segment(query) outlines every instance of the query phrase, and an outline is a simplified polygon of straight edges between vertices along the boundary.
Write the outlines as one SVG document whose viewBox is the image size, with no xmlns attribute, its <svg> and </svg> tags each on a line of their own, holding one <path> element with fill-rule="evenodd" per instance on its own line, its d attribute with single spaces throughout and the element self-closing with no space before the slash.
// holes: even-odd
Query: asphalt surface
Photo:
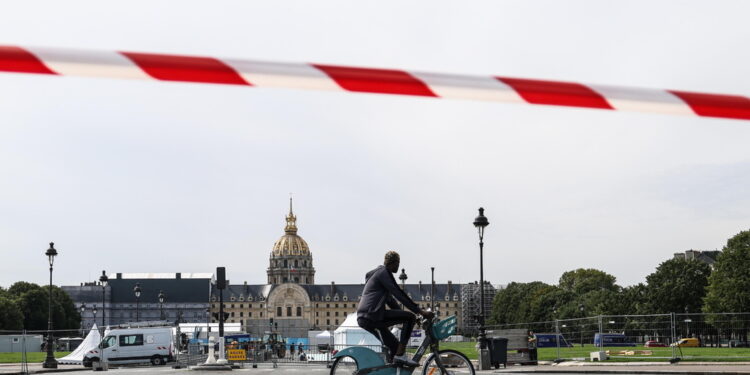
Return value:
<svg viewBox="0 0 750 375">
<path fill-rule="evenodd" d="M 643 374 L 696 375 L 737 374 L 750 375 L 750 363 L 702 363 L 690 362 L 671 365 L 664 363 L 610 363 L 571 362 L 557 365 L 525 366 L 512 366 L 505 369 L 486 371 L 477 371 L 477 374 L 530 373 L 539 375 L 578 374 L 584 375 L 595 374 Z M 186 375 L 236 373 L 293 375 L 310 374 L 328 374 L 330 370 L 323 365 L 281 366 L 274 368 L 270 365 L 262 365 L 256 369 L 250 368 L 236 369 L 231 372 L 217 371 L 193 371 L 185 369 L 173 369 L 169 366 L 149 367 L 127 367 L 110 369 L 108 373 L 115 375 L 140 374 L 181 374 Z M 81 366 L 62 365 L 56 370 L 41 369 L 41 364 L 29 364 L 30 374 L 39 373 L 67 372 L 74 373 L 90 373 L 92 369 L 86 369 Z M 1 364 L 0 369 L 0 374 L 20 374 L 20 364 Z"/>
</svg>

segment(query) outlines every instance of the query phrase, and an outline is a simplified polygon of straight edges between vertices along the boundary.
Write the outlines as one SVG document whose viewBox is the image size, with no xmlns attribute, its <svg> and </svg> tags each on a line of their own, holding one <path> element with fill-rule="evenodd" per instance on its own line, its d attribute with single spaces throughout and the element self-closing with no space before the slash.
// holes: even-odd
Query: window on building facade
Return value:
<svg viewBox="0 0 750 375">
<path fill-rule="evenodd" d="M 337 318 L 335 321 L 336 326 L 337 325 L 339 325 L 339 321 Z"/>
<path fill-rule="evenodd" d="M 326 316 L 330 316 L 330 311 L 326 311 Z"/>
<path fill-rule="evenodd" d="M 260 316 L 262 319 L 263 315 L 263 311 L 260 312 Z"/>
<path fill-rule="evenodd" d="M 339 304 L 337 303 L 333 306 L 336 308 L 340 307 L 339 306 Z"/>
<path fill-rule="evenodd" d="M 281 317 L 282 315 L 282 307 L 280 306 L 277 307 L 276 315 L 277 317 Z"/>
<path fill-rule="evenodd" d="M 339 316 L 339 312 L 337 310 L 335 313 L 335 316 L 339 317 L 337 316 Z"/>
<path fill-rule="evenodd" d="M 231 315 L 229 316 L 234 317 L 235 316 L 235 312 L 231 312 Z"/>
<path fill-rule="evenodd" d="M 284 261 L 284 268 L 288 268 L 288 262 L 285 258 Z"/>
<path fill-rule="evenodd" d="M 294 277 L 295 283 L 299 283 L 299 277 L 295 277 L 295 279 Z"/>
<path fill-rule="evenodd" d="M 330 304 L 326 304 L 326 308 L 330 308 Z"/>
<path fill-rule="evenodd" d="M 231 304 L 231 308 L 235 308 L 235 304 Z"/>
<path fill-rule="evenodd" d="M 294 267 L 297 268 L 298 268 L 298 260 L 294 260 Z"/>
<path fill-rule="evenodd" d="M 244 312 L 240 312 L 240 317 L 243 317 L 244 316 Z"/>
<path fill-rule="evenodd" d="M 239 306 L 241 309 L 244 308 L 244 304 L 240 304 Z"/>
<path fill-rule="evenodd" d="M 291 306 L 287 306 L 286 311 L 288 317 L 291 317 L 292 315 L 292 308 Z"/>
<path fill-rule="evenodd" d="M 316 318 L 317 317 L 319 316 L 319 312 L 317 310 L 315 313 Z"/>
<path fill-rule="evenodd" d="M 332 324 L 330 322 L 330 319 L 326 319 L 326 324 L 328 325 Z"/>
<path fill-rule="evenodd" d="M 284 277 L 283 280 L 284 283 L 287 283 L 288 282 L 288 278 L 286 277 Z"/>
<path fill-rule="evenodd" d="M 301 317 L 302 315 L 302 307 L 298 306 L 296 309 L 296 316 Z"/>
</svg>

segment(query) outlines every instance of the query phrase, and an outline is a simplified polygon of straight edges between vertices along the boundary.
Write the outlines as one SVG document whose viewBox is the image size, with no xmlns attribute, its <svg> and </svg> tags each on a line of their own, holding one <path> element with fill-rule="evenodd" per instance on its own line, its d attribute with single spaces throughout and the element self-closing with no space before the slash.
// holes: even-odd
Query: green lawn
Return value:
<svg viewBox="0 0 750 375">
<path fill-rule="evenodd" d="M 20 363 L 22 358 L 22 353 L 0 353 L 0 363 Z M 46 356 L 46 352 L 28 352 L 27 355 L 27 363 L 39 363 L 44 362 Z M 71 352 L 55 352 L 54 354 L 56 358 L 60 358 L 68 355 Z"/>
<path fill-rule="evenodd" d="M 683 361 L 715 361 L 719 362 L 746 361 L 750 360 L 750 348 L 718 348 L 703 347 L 699 348 L 675 348 L 676 357 L 681 357 Z M 615 362 L 649 361 L 657 362 L 666 361 L 672 356 L 672 347 L 647 348 L 641 347 L 607 347 L 603 349 L 610 351 L 610 356 L 616 356 L 609 360 Z M 478 355 L 475 346 L 476 342 L 447 342 L 440 344 L 441 349 L 452 349 L 460 351 L 470 359 L 477 359 Z M 559 357 L 564 359 L 577 358 L 589 358 L 589 353 L 598 349 L 592 345 L 587 345 L 584 347 L 576 346 L 568 348 L 560 348 Z M 538 348 L 538 359 L 542 361 L 551 361 L 558 358 L 558 348 Z M 651 351 L 652 355 L 619 355 L 618 351 Z"/>
</svg>

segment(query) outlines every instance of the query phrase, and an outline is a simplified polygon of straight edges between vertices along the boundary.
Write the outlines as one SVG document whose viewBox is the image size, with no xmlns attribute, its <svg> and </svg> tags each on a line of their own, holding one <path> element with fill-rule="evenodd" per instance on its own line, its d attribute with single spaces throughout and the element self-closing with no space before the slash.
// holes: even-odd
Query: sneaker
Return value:
<svg viewBox="0 0 750 375">
<path fill-rule="evenodd" d="M 420 365 L 419 364 L 408 357 L 406 353 L 400 356 L 394 356 L 394 363 L 397 363 L 402 364 L 411 367 L 417 367 Z"/>
</svg>

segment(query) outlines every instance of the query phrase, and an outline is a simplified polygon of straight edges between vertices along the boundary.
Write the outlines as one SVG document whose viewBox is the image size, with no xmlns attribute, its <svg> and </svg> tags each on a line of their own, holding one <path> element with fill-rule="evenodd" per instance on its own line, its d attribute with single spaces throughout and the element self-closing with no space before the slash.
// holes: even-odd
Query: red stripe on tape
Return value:
<svg viewBox="0 0 750 375">
<path fill-rule="evenodd" d="M 537 80 L 500 77 L 495 78 L 512 87 L 525 100 L 530 103 L 537 104 L 557 105 L 606 109 L 614 109 L 606 100 L 602 95 L 583 85 L 577 83 Z"/>
<path fill-rule="evenodd" d="M 423 82 L 404 71 L 385 69 L 359 68 L 313 64 L 313 66 L 321 70 L 334 80 L 337 84 L 348 91 L 392 94 L 396 94 L 437 97 Z"/>
<path fill-rule="evenodd" d="M 57 74 L 45 65 L 35 56 L 29 52 L 21 48 L 12 46 L 0 46 L 0 71 L 29 73 L 48 74 Z"/>
<path fill-rule="evenodd" d="M 718 117 L 750 120 L 750 99 L 742 96 L 695 93 L 691 92 L 676 91 L 668 91 L 677 96 L 688 104 L 695 113 L 701 116 Z"/>
<path fill-rule="evenodd" d="M 181 81 L 207 83 L 250 85 L 237 72 L 227 65 L 217 59 L 206 57 L 183 56 L 127 52 L 120 52 L 130 59 L 148 74 L 157 79 L 171 81 Z"/>
</svg>

